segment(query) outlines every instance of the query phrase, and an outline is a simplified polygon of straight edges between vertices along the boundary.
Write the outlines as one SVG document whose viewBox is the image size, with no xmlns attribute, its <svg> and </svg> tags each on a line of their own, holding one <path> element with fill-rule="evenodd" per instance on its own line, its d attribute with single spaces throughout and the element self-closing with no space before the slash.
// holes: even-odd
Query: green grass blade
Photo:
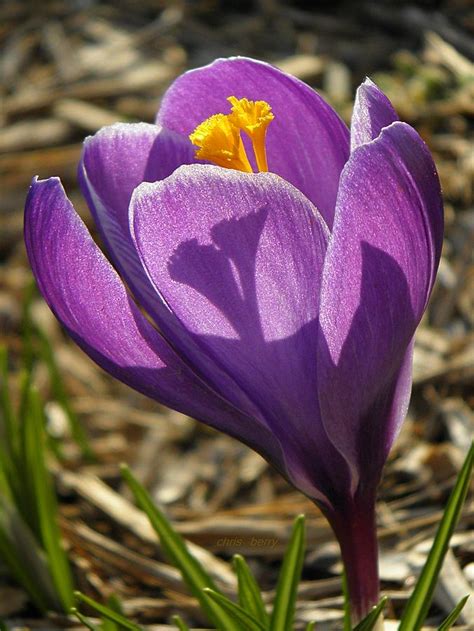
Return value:
<svg viewBox="0 0 474 631">
<path fill-rule="evenodd" d="M 8 354 L 5 346 L 0 346 L 0 493 L 4 498 L 11 499 L 12 495 L 11 481 L 16 479 L 15 464 L 16 451 L 15 446 L 18 425 L 15 416 L 11 403 L 8 380 Z"/>
<path fill-rule="evenodd" d="M 3 488 L 8 496 L 13 495 L 17 496 L 19 484 L 18 475 L 18 462 L 20 447 L 20 426 L 18 419 L 11 402 L 9 389 L 8 376 L 8 354 L 7 350 L 4 346 L 0 346 L 0 468 L 3 473 Z M 7 486 L 6 482 L 8 482 L 8 491 Z"/>
<path fill-rule="evenodd" d="M 308 623 L 305 628 L 305 631 L 314 631 L 315 628 L 316 630 L 316 621 L 312 621 Z"/>
<path fill-rule="evenodd" d="M 212 601 L 204 595 L 203 588 L 209 588 L 217 592 L 217 588 L 209 575 L 198 561 L 189 553 L 184 540 L 172 527 L 168 521 L 155 505 L 146 491 L 134 477 L 128 467 L 122 466 L 122 474 L 133 494 L 137 504 L 146 514 L 151 524 L 158 536 L 163 550 L 168 558 L 180 571 L 185 582 L 193 594 L 197 598 L 210 621 L 223 631 L 240 631 L 233 619 L 216 607 Z"/>
<path fill-rule="evenodd" d="M 70 614 L 74 616 L 90 631 L 99 631 L 99 627 L 90 622 L 88 618 L 82 614 L 74 607 L 73 606 L 70 610 Z"/>
<path fill-rule="evenodd" d="M 300 515 L 296 519 L 294 523 L 292 535 L 285 554 L 279 577 L 273 609 L 270 624 L 270 631 L 287 631 L 292 628 L 295 608 L 298 584 L 300 580 L 304 557 L 305 539 L 305 522 L 304 515 Z"/>
<path fill-rule="evenodd" d="M 118 631 L 121 629 L 120 628 L 117 624 L 117 623 L 107 618 L 103 618 L 99 626 L 99 630 L 102 631 Z"/>
<path fill-rule="evenodd" d="M 31 372 L 35 357 L 35 350 L 33 330 L 34 328 L 31 316 L 31 307 L 36 293 L 36 282 L 32 279 L 26 288 L 23 298 L 22 311 L 21 333 L 22 343 L 22 353 L 23 365 L 28 372 Z"/>
<path fill-rule="evenodd" d="M 0 496 L 11 502 L 12 498 L 10 486 L 8 480 L 7 472 L 5 471 L 4 462 L 6 458 L 5 452 L 2 450 L 2 446 L 0 444 Z"/>
<path fill-rule="evenodd" d="M 97 602 L 91 598 L 77 591 L 73 593 L 76 598 L 89 606 L 96 611 L 102 616 L 119 626 L 130 631 L 143 631 L 143 628 L 130 621 L 122 615 L 110 608 Z"/>
<path fill-rule="evenodd" d="M 36 326 L 35 330 L 39 339 L 41 356 L 48 368 L 51 381 L 51 387 L 55 398 L 59 403 L 63 409 L 68 420 L 72 436 L 79 447 L 83 456 L 89 461 L 93 461 L 95 456 L 88 440 L 87 435 L 72 407 L 62 379 L 60 371 L 55 358 L 54 353 L 48 338 L 40 327 Z"/>
<path fill-rule="evenodd" d="M 172 617 L 172 621 L 176 626 L 179 631 L 191 631 L 187 624 L 183 621 L 179 615 L 175 615 Z"/>
<path fill-rule="evenodd" d="M 352 631 L 351 616 L 351 611 L 350 600 L 346 575 L 345 570 L 343 570 L 342 577 L 342 581 L 343 601 L 344 605 L 343 612 L 343 631 Z"/>
<path fill-rule="evenodd" d="M 460 515 L 469 486 L 474 459 L 474 444 L 472 444 L 450 497 L 440 524 L 437 531 L 430 553 L 405 610 L 398 631 L 419 631 L 428 613 L 436 583 L 446 553 L 449 545 L 449 541 Z"/>
<path fill-rule="evenodd" d="M 47 613 L 49 602 L 38 586 L 38 579 L 32 576 L 31 568 L 25 567 L 19 559 L 15 549 L 3 530 L 0 525 L 0 558 L 8 568 L 12 576 L 16 581 L 28 594 L 35 607 L 43 614 Z"/>
<path fill-rule="evenodd" d="M 120 615 L 123 615 L 121 604 L 119 599 L 116 595 L 112 594 L 107 600 L 107 606 L 113 611 L 114 611 Z M 100 627 L 101 631 L 120 631 L 120 626 L 115 622 L 107 618 L 106 618 L 101 621 Z"/>
<path fill-rule="evenodd" d="M 32 374 L 31 370 L 27 369 L 23 369 L 21 373 L 20 401 L 18 416 L 20 423 L 19 433 L 20 437 L 23 423 L 25 422 L 25 418 L 28 412 L 29 404 L 30 388 L 32 384 Z"/>
<path fill-rule="evenodd" d="M 10 456 L 15 453 L 18 445 L 18 425 L 15 421 L 15 416 L 11 402 L 8 383 L 8 355 L 7 350 L 4 346 L 0 346 L 0 438 L 2 443 L 6 445 Z"/>
<path fill-rule="evenodd" d="M 59 597 L 66 612 L 73 606 L 73 582 L 69 564 L 64 550 L 61 544 L 61 533 L 57 521 L 58 509 L 52 481 L 44 459 L 44 420 L 42 406 L 37 392 L 32 386 L 30 390 L 29 405 L 29 411 L 26 417 L 25 442 L 25 455 L 29 464 L 33 481 L 42 542 L 46 553 L 51 575 Z"/>
<path fill-rule="evenodd" d="M 31 437 L 32 419 L 30 406 L 31 384 L 31 372 L 23 371 L 21 377 L 20 403 L 19 418 L 19 439 L 20 443 L 16 469 L 17 482 L 14 486 L 15 502 L 25 521 L 30 527 L 39 542 L 42 541 L 39 512 L 35 486 L 36 462 L 36 452 L 41 450 L 41 458 L 44 458 L 43 441 L 36 443 L 36 436 Z"/>
<path fill-rule="evenodd" d="M 234 618 L 240 624 L 239 628 L 248 631 L 267 631 L 267 628 L 260 622 L 240 606 L 235 603 L 222 594 L 211 589 L 207 588 L 203 590 L 207 597 L 211 599 L 217 607 Z"/>
<path fill-rule="evenodd" d="M 369 613 L 362 621 L 358 623 L 354 629 L 354 631 L 372 631 L 383 612 L 384 607 L 387 601 L 387 597 L 383 597 L 380 601 Z"/>
<path fill-rule="evenodd" d="M 240 606 L 246 611 L 263 624 L 265 628 L 268 628 L 270 618 L 266 610 L 261 594 L 260 589 L 249 567 L 244 558 L 240 555 L 233 556 L 233 565 L 238 581 L 238 597 Z"/>
<path fill-rule="evenodd" d="M 31 400 L 31 373 L 28 369 L 22 375 L 20 394 L 20 409 L 17 416 L 10 403 L 7 382 L 7 357 L 3 349 L 0 353 L 1 393 L 1 421 L 3 433 L 0 473 L 0 554 L 6 561 L 13 575 L 28 593 L 35 606 L 42 612 L 48 609 L 67 610 L 72 603 L 72 586 L 69 573 L 56 569 L 68 566 L 63 550 L 60 559 L 55 552 L 59 545 L 59 532 L 57 528 L 47 536 L 48 523 L 54 522 L 57 510 L 51 480 L 44 464 L 43 433 L 44 416 L 40 402 Z M 53 500 L 45 503 L 44 499 L 48 492 Z M 70 589 L 68 594 L 68 575 Z"/>
<path fill-rule="evenodd" d="M 80 448 L 83 455 L 89 461 L 94 460 L 94 455 L 88 441 L 87 436 L 83 428 L 70 404 L 69 400 L 55 356 L 49 340 L 42 328 L 35 323 L 31 316 L 31 305 L 36 293 L 36 285 L 33 280 L 26 291 L 23 303 L 22 330 L 23 362 L 27 372 L 31 372 L 35 360 L 39 355 L 47 366 L 54 396 L 64 410 L 70 426 L 72 436 Z M 51 447 L 57 452 L 59 451 L 57 444 L 52 443 Z"/>
<path fill-rule="evenodd" d="M 455 608 L 447 617 L 438 628 L 438 631 L 449 631 L 456 621 L 469 598 L 469 595 L 466 595 L 457 605 Z"/>
<path fill-rule="evenodd" d="M 0 556 L 9 568 L 16 581 L 24 588 L 39 611 L 44 612 L 49 609 L 60 609 L 61 603 L 58 601 L 44 552 L 40 547 L 29 527 L 24 521 L 14 504 L 10 504 L 6 499 L 0 496 Z"/>
</svg>

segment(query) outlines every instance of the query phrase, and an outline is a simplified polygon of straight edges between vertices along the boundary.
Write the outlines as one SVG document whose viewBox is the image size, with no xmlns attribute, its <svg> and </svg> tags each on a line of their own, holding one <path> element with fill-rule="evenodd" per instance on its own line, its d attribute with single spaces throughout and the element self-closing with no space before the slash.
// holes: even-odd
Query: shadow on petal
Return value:
<svg viewBox="0 0 474 631">
<path fill-rule="evenodd" d="M 264 207 L 246 217 L 220 222 L 211 231 L 212 244 L 200 244 L 196 238 L 180 244 L 168 263 L 169 274 L 175 282 L 183 283 L 195 290 L 217 308 L 231 325 L 238 339 L 248 339 L 261 344 L 263 336 L 258 309 L 255 279 L 256 273 L 255 264 L 259 240 L 268 214 L 268 209 Z M 232 233 L 237 230 L 246 232 L 251 242 L 250 252 L 254 256 L 248 257 L 248 249 L 242 257 L 242 251 L 235 247 L 235 241 L 232 237 Z"/>
<path fill-rule="evenodd" d="M 284 470 L 292 482 L 314 497 L 319 490 L 327 497 L 344 496 L 350 487 L 346 463 L 328 439 L 320 419 L 317 386 L 316 344 L 319 328 L 318 318 L 312 318 L 286 336 L 269 338 L 265 329 L 265 307 L 262 303 L 262 294 L 257 277 L 257 257 L 260 241 L 268 215 L 268 208 L 262 206 L 254 213 L 216 223 L 210 231 L 211 243 L 200 243 L 194 238 L 180 243 L 168 261 L 168 271 L 173 281 L 188 286 L 209 303 L 208 313 L 219 310 L 219 323 L 206 325 L 205 329 L 226 330 L 225 337 L 194 332 L 194 340 L 205 347 L 216 363 L 232 358 L 232 377 L 261 411 L 270 433 L 278 442 L 284 455 Z M 250 434 L 248 426 L 230 430 L 222 423 L 219 428 L 241 439 L 271 460 L 265 450 Z M 235 231 L 245 234 L 247 246 L 244 250 L 236 246 Z"/>
</svg>

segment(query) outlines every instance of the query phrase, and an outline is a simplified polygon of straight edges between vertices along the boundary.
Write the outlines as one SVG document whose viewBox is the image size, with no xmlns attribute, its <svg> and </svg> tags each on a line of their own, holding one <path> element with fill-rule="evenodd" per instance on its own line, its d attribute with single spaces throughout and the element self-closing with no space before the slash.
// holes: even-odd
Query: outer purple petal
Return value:
<svg viewBox="0 0 474 631">
<path fill-rule="evenodd" d="M 128 213 L 129 204 L 134 189 L 144 181 L 152 182 L 167 178 L 179 165 L 194 162 L 194 152 L 188 141 L 178 134 L 156 125 L 142 123 L 134 124 L 119 123 L 102 129 L 96 134 L 85 140 L 82 158 L 78 173 L 81 186 L 107 249 L 114 263 L 129 285 L 133 286 L 137 297 L 152 317 L 158 311 L 166 310 L 144 273 L 130 236 Z"/>
<path fill-rule="evenodd" d="M 287 468 L 297 485 L 316 495 L 316 488 L 328 492 L 331 477 L 338 478 L 330 469 L 340 458 L 325 436 L 318 414 L 316 363 L 320 282 L 328 233 L 324 222 L 310 202 L 292 186 L 274 174 L 246 174 L 210 166 L 193 165 L 180 168 L 165 181 L 142 185 L 136 189 L 131 202 L 131 230 L 142 262 L 152 282 L 184 329 L 191 332 L 195 343 L 212 363 L 230 376 L 252 403 L 284 448 Z M 234 396 L 215 374 L 210 374 L 214 384 L 230 401 Z M 167 332 L 165 321 L 165 333 L 179 350 L 182 339 Z M 204 373 L 208 368 L 193 357 L 193 364 Z"/>
<path fill-rule="evenodd" d="M 115 264 L 137 299 L 162 330 L 174 337 L 180 338 L 179 348 L 186 357 L 200 357 L 198 364 L 206 365 L 206 361 L 184 328 L 179 325 L 159 292 L 153 287 L 144 271 L 131 239 L 128 221 L 128 207 L 133 190 L 144 181 L 158 181 L 167 177 L 183 162 L 195 160 L 191 143 L 175 132 L 163 129 L 156 125 L 140 124 L 119 124 L 104 128 L 86 140 L 79 173 L 82 189 L 88 201 L 102 236 Z M 247 398 L 230 378 L 221 374 L 217 384 L 235 392 L 232 401 L 255 416 L 256 412 L 249 403 Z M 207 365 L 206 376 L 220 372 L 216 367 Z"/>
<path fill-rule="evenodd" d="M 155 125 L 142 123 L 132 124 L 119 123 L 102 129 L 93 136 L 88 137 L 85 141 L 79 172 L 80 185 L 90 207 L 102 237 L 115 263 L 124 274 L 129 275 L 136 271 L 137 263 L 133 248 L 130 248 L 130 238 L 128 222 L 128 207 L 133 190 L 144 181 L 151 182 L 166 178 L 180 165 L 194 162 L 193 152 L 189 144 L 178 134 Z"/>
<path fill-rule="evenodd" d="M 164 96 L 157 120 L 164 126 L 186 136 L 190 134 L 199 123 L 215 113 L 230 111 L 227 96 L 267 101 L 272 107 L 275 117 L 267 131 L 267 148 L 269 169 L 294 185 L 314 203 L 330 227 L 332 223 L 340 173 L 349 155 L 349 136 L 347 128 L 332 108 L 313 90 L 302 82 L 265 63 L 240 57 L 218 60 L 208 66 L 185 73 L 175 81 Z"/>
<path fill-rule="evenodd" d="M 147 321 L 130 298 L 119 277 L 97 247 L 64 192 L 58 178 L 33 182 L 26 203 L 25 226 L 25 241 L 31 265 L 41 291 L 51 308 L 73 338 L 90 357 L 115 377 L 139 391 L 175 409 L 206 422 L 249 443 L 267 457 L 281 463 L 279 447 L 272 435 L 262 426 L 236 411 L 199 381 L 187 366 Z"/>
<path fill-rule="evenodd" d="M 425 309 L 433 284 L 441 250 L 443 226 L 442 203 L 438 178 L 428 149 L 413 129 L 406 124 L 397 122 L 384 129 L 378 138 L 354 151 L 342 175 L 334 227 L 325 263 L 321 299 L 321 329 L 318 370 L 322 417 L 327 432 L 334 444 L 350 463 L 354 472 L 363 471 L 362 463 L 383 453 L 382 461 L 395 436 L 409 391 L 409 349 L 413 335 Z"/>
<path fill-rule="evenodd" d="M 351 122 L 351 152 L 360 145 L 372 141 L 379 135 L 383 128 L 398 120 L 397 114 L 391 103 L 379 87 L 368 78 L 357 90 Z"/>
</svg>

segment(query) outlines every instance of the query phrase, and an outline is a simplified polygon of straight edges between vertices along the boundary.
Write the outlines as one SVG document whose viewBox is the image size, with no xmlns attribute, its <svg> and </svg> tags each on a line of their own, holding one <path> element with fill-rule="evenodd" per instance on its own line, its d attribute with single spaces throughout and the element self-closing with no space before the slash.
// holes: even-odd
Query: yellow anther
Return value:
<svg viewBox="0 0 474 631">
<path fill-rule="evenodd" d="M 198 159 L 207 160 L 220 166 L 248 172 L 252 172 L 252 167 L 247 156 L 241 134 L 241 130 L 251 139 L 258 171 L 268 171 L 265 143 L 268 125 L 274 118 L 270 105 L 264 101 L 251 101 L 245 98 L 237 99 L 234 95 L 227 98 L 233 108 L 229 115 L 215 114 L 197 126 L 189 137 L 192 143 L 199 148 L 195 154 Z"/>
<path fill-rule="evenodd" d="M 196 158 L 209 161 L 219 166 L 225 167 L 248 172 L 252 172 L 252 168 L 247 157 L 241 136 L 239 128 L 235 126 L 227 115 L 221 114 L 215 114 L 201 123 L 189 137 L 192 143 L 199 148 L 196 153 Z"/>
<path fill-rule="evenodd" d="M 257 164 L 259 171 L 268 171 L 265 143 L 265 139 L 268 126 L 274 118 L 270 105 L 264 101 L 251 101 L 245 98 L 238 99 L 234 96 L 230 96 L 227 100 L 232 104 L 232 112 L 230 115 L 230 119 L 233 124 L 247 134 L 251 140 Z"/>
</svg>

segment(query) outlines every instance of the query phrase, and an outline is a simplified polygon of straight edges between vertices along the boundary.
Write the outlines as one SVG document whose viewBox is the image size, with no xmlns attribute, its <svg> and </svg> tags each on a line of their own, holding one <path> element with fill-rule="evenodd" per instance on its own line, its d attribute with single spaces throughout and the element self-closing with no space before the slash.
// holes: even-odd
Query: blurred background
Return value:
<svg viewBox="0 0 474 631">
<path fill-rule="evenodd" d="M 292 520 L 299 511 L 308 514 L 308 547 L 298 608 L 300 621 L 318 618 L 322 629 L 337 628 L 341 621 L 340 565 L 336 543 L 319 511 L 275 474 L 260 457 L 238 443 L 154 404 L 108 377 L 68 340 L 34 289 L 22 240 L 22 208 L 31 176 L 60 176 L 73 203 L 95 235 L 89 212 L 77 188 L 76 169 L 84 137 L 115 121 L 153 121 L 163 92 L 179 73 L 222 56 L 248 55 L 269 61 L 317 88 L 349 123 L 356 86 L 368 75 L 388 94 L 401 118 L 416 127 L 434 154 L 445 196 L 446 236 L 437 284 L 428 313 L 417 335 L 413 396 L 408 419 L 390 459 L 380 492 L 379 512 L 382 584 L 390 599 L 389 618 L 400 614 L 417 571 L 426 557 L 437 522 L 473 435 L 474 371 L 474 210 L 472 197 L 474 174 L 474 8 L 471 0 L 259 1 L 72 0 L 68 1 L 4 0 L 0 5 L 0 186 L 0 342 L 9 348 L 10 389 L 18 397 L 25 354 L 25 330 L 33 326 L 49 340 L 46 350 L 41 336 L 29 338 L 27 353 L 35 381 L 46 404 L 48 431 L 61 446 L 61 457 L 52 462 L 60 500 L 61 525 L 78 588 L 101 601 L 117 593 L 125 612 L 145 624 L 165 624 L 172 613 L 180 612 L 193 624 L 204 624 L 194 602 L 170 574 L 156 570 L 160 554 L 135 521 L 129 497 L 119 481 L 118 462 L 127 461 L 184 535 L 211 553 L 208 561 L 225 582 L 228 570 L 221 563 L 236 552 L 247 555 L 264 589 L 273 589 Z M 434 625 L 471 589 L 474 579 L 474 503 L 469 499 L 444 568 L 429 620 Z M 23 590 L 17 586 L 0 559 L 0 615 L 50 628 L 57 623 L 41 621 Z M 89 459 L 72 427 L 71 416 L 84 428 L 95 459 Z M 473 629 L 474 603 L 467 604 L 459 623 Z M 52 360 L 61 378 L 61 387 L 52 368 Z M 103 482 L 114 490 L 107 494 Z"/>
</svg>

